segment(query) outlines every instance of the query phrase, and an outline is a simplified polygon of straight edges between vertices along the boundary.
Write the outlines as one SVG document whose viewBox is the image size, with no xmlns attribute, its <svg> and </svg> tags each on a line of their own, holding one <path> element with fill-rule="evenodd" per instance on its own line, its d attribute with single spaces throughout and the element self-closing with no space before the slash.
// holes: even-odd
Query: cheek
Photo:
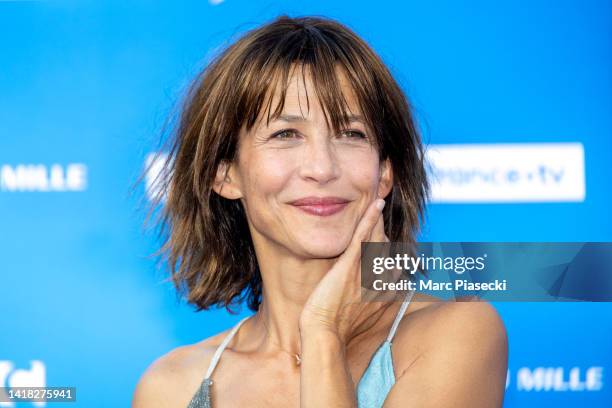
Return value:
<svg viewBox="0 0 612 408">
<path fill-rule="evenodd" d="M 282 212 L 282 205 L 279 201 L 283 190 L 287 187 L 295 162 L 279 155 L 262 155 L 245 163 L 243 179 L 247 184 L 243 185 L 244 201 L 248 217 L 254 228 L 262 235 L 276 235 L 278 231 L 279 216 Z M 283 239 L 277 236 L 277 240 Z"/>
<path fill-rule="evenodd" d="M 347 177 L 355 187 L 362 191 L 373 191 L 377 189 L 379 178 L 379 164 L 378 155 L 369 151 L 360 151 L 358 152 L 352 152 L 352 154 L 346 154 L 343 163 L 343 171 Z"/>
<path fill-rule="evenodd" d="M 264 196 L 281 191 L 286 184 L 287 180 L 290 176 L 292 169 L 291 161 L 277 155 L 273 156 L 268 156 L 264 155 L 254 160 L 247 164 L 248 171 L 245 178 L 248 180 L 247 190 L 247 194 L 252 197 L 257 196 Z"/>
</svg>

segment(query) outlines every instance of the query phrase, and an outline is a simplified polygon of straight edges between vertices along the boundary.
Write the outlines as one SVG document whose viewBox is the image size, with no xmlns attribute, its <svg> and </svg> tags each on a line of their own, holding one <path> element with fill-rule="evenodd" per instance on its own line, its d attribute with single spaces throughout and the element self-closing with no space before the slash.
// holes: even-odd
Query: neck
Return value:
<svg viewBox="0 0 612 408">
<path fill-rule="evenodd" d="M 260 350 L 278 351 L 280 349 L 287 353 L 294 354 L 301 354 L 301 345 L 299 327 L 299 319 L 304 306 L 311 293 L 334 264 L 338 258 L 321 259 L 301 258 L 285 252 L 283 248 L 266 245 L 266 249 L 256 246 L 258 262 L 262 278 L 262 301 L 251 326 L 252 334 L 248 337 L 257 342 L 256 348 Z M 372 303 L 357 320 L 348 341 L 350 343 L 359 339 L 361 334 L 366 332 L 379 323 L 384 312 L 392 303 L 384 304 Z"/>
<path fill-rule="evenodd" d="M 255 318 L 254 325 L 261 334 L 262 344 L 265 348 L 276 349 L 280 348 L 286 352 L 300 354 L 301 348 L 299 325 L 299 319 L 305 303 L 312 292 L 322 277 L 322 275 L 315 280 L 312 279 L 314 275 L 319 275 L 314 269 L 310 269 L 308 279 L 300 279 L 306 272 L 288 268 L 284 270 L 291 271 L 291 277 L 274 272 L 262 270 L 263 291 L 261 304 Z"/>
</svg>

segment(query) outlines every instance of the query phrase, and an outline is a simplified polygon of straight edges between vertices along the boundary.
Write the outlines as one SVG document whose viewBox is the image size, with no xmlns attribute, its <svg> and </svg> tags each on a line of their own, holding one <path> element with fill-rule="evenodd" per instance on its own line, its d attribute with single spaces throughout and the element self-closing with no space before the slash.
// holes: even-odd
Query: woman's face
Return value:
<svg viewBox="0 0 612 408">
<path fill-rule="evenodd" d="M 220 166 L 215 191 L 227 198 L 242 200 L 256 248 L 267 242 L 285 249 L 295 256 L 306 258 L 329 258 L 338 256 L 345 250 L 362 215 L 371 202 L 378 197 L 384 197 L 391 191 L 392 175 L 388 161 L 380 165 L 377 151 L 373 145 L 374 135 L 360 118 L 357 102 L 345 77 L 339 73 L 344 92 L 353 118 L 349 127 L 336 134 L 326 127 L 324 115 L 308 74 L 303 82 L 300 75 L 294 75 L 290 80 L 283 111 L 280 117 L 266 125 L 264 118 L 249 131 L 240 134 L 238 159 L 228 169 L 229 181 L 223 177 L 225 168 Z M 307 111 L 304 83 L 307 89 L 310 107 Z M 276 106 L 279 95 L 275 95 L 271 106 Z"/>
</svg>

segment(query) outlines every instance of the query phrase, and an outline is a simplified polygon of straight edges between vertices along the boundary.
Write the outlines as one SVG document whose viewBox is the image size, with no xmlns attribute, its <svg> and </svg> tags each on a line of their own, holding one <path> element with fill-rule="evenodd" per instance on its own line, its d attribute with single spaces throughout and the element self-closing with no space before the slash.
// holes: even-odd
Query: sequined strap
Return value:
<svg viewBox="0 0 612 408">
<path fill-rule="evenodd" d="M 196 393 L 192 398 L 187 408 L 212 408 L 210 389 L 210 384 L 212 384 L 212 379 L 205 379 Z"/>
</svg>

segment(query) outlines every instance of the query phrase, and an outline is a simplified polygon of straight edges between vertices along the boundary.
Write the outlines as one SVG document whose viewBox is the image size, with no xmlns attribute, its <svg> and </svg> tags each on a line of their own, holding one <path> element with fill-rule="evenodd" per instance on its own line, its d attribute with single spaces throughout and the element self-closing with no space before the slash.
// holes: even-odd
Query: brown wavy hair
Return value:
<svg viewBox="0 0 612 408">
<path fill-rule="evenodd" d="M 346 120 L 347 104 L 341 89 L 336 69 L 340 67 L 352 85 L 366 123 L 374 131 L 375 141 L 381 162 L 389 158 L 393 172 L 393 186 L 383 213 L 386 233 L 391 241 L 415 243 L 415 235 L 423 218 L 429 191 L 424 162 L 424 151 L 409 101 L 381 59 L 362 39 L 346 26 L 330 18 L 311 16 L 293 18 L 283 15 L 271 22 L 247 32 L 212 58 L 191 84 L 181 105 L 178 120 L 164 150 L 145 168 L 145 174 L 163 159 L 155 182 L 156 190 L 149 215 L 159 208 L 157 223 L 164 245 L 154 254 L 169 267 L 170 279 L 180 295 L 185 293 L 187 301 L 197 307 L 197 311 L 223 305 L 230 313 L 232 304 L 238 304 L 246 298 L 248 307 L 256 312 L 261 302 L 262 281 L 244 209 L 240 200 L 229 200 L 218 195 L 212 188 L 219 164 L 223 161 L 231 162 L 237 157 L 238 137 L 244 128 L 247 132 L 267 113 L 267 121 L 281 114 L 291 72 L 296 67 L 309 70 L 328 125 L 336 132 L 348 125 Z M 281 89 L 280 102 L 275 110 L 271 111 L 272 95 L 276 89 Z"/>
</svg>

